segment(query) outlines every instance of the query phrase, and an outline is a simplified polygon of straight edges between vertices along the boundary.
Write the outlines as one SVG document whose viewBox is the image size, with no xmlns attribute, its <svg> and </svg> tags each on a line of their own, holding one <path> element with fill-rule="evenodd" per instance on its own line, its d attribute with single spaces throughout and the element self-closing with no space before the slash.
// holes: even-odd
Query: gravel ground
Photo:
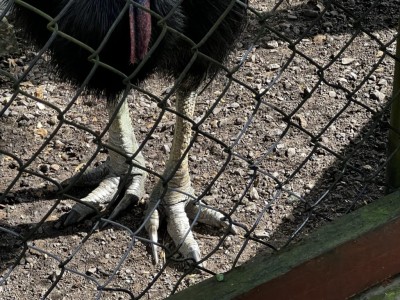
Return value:
<svg viewBox="0 0 400 300">
<path fill-rule="evenodd" d="M 196 121 L 200 119 L 221 94 L 223 98 L 200 128 L 211 137 L 198 136 L 190 154 L 192 180 L 198 196 L 203 192 L 228 160 L 228 165 L 204 198 L 207 204 L 231 214 L 232 218 L 241 228 L 238 235 L 226 235 L 223 231 L 204 225 L 195 226 L 194 233 L 204 256 L 208 255 L 204 272 L 187 272 L 187 265 L 171 262 L 164 266 L 152 264 L 147 242 L 132 238 L 132 232 L 141 226 L 145 203 L 156 179 L 150 176 L 145 199 L 118 219 L 118 224 L 92 232 L 95 219 L 88 220 L 74 227 L 59 229 L 54 228 L 57 219 L 72 208 L 73 201 L 57 195 L 49 179 L 60 182 L 73 174 L 92 157 L 96 150 L 94 135 L 75 126 L 64 124 L 58 130 L 57 110 L 67 109 L 76 89 L 57 79 L 48 63 L 49 58 L 47 54 L 40 59 L 21 86 L 22 91 L 0 118 L 0 149 L 14 156 L 0 155 L 0 200 L 0 295 L 0 299 L 39 299 L 53 286 L 49 299 L 91 299 L 98 295 L 97 287 L 106 284 L 109 290 L 100 294 L 103 299 L 127 299 L 141 295 L 146 299 L 161 299 L 167 297 L 176 286 L 179 290 L 205 279 L 212 273 L 225 272 L 259 254 L 267 255 L 291 242 L 295 243 L 316 228 L 382 196 L 385 190 L 384 178 L 386 157 L 387 107 L 393 81 L 393 74 L 396 27 L 400 14 L 400 2 L 364 0 L 329 1 L 340 5 L 327 7 L 318 1 L 285 1 L 253 0 L 248 24 L 226 65 L 234 66 L 246 55 L 247 59 L 226 92 L 227 80 L 224 73 L 219 74 L 200 96 L 196 111 Z M 161 173 L 171 144 L 175 115 L 167 112 L 143 150 L 150 170 Z M 68 110 L 66 119 L 98 133 L 106 126 L 107 118 L 103 101 L 87 96 L 80 96 Z M 22 49 L 0 59 L 0 111 L 13 97 L 12 83 L 3 72 L 17 76 L 27 69 L 36 52 L 21 41 Z M 157 103 L 147 95 L 136 92 L 129 96 L 129 103 L 139 141 L 144 140 L 160 113 Z M 143 84 L 143 88 L 161 97 L 171 86 L 172 82 L 155 74 Z M 172 247 L 163 223 L 159 239 L 168 249 Z M 210 137 L 232 147 L 233 155 L 231 159 L 221 145 L 216 143 Z M 107 154 L 104 149 L 94 159 L 93 166 L 106 160 Z M 73 192 L 76 197 L 83 197 L 91 189 L 78 189 Z M 30 162 L 28 168 L 18 177 L 19 164 Z M 30 233 L 28 250 L 21 242 L 22 237 Z M 69 258 L 66 272 L 62 272 L 59 263 Z M 361 30 L 353 22 L 361 17 Z M 141 230 L 137 236 L 147 238 Z M 52 140 L 42 147 L 49 136 Z"/>
</svg>

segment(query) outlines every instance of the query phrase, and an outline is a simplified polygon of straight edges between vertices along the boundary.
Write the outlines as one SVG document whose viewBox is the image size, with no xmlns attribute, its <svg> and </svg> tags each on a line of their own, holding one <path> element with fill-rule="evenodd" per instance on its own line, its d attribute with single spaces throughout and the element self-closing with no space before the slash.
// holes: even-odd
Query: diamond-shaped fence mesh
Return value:
<svg viewBox="0 0 400 300">
<path fill-rule="evenodd" d="M 0 299 L 80 299 L 84 298 L 123 299 L 134 298 L 161 299 L 217 273 L 223 273 L 247 261 L 256 255 L 268 255 L 300 240 L 315 228 L 384 196 L 387 159 L 387 140 L 400 7 L 400 1 L 355 0 L 313 1 L 291 0 L 252 0 L 248 5 L 248 20 L 232 51 L 217 75 L 204 81 L 195 110 L 189 156 L 189 165 L 195 196 L 209 207 L 223 213 L 239 229 L 237 234 L 194 222 L 193 230 L 204 260 L 203 266 L 189 263 L 180 256 L 168 235 L 165 222 L 160 225 L 161 262 L 157 265 L 152 264 L 149 238 L 144 229 L 144 213 L 152 188 L 162 175 L 171 146 L 176 113 L 174 80 L 154 73 L 119 99 L 127 98 L 132 119 L 149 174 L 144 199 L 103 228 L 98 225 L 108 217 L 109 209 L 68 228 L 57 228 L 57 220 L 69 211 L 73 205 L 92 190 L 88 187 L 65 189 L 60 183 L 84 168 L 97 166 L 106 160 L 108 154 L 106 101 L 85 92 L 85 86 L 77 87 L 58 78 L 51 65 L 51 54 L 44 48 L 35 48 L 23 38 L 23 32 L 15 29 L 19 46 L 16 50 L 12 43 L 14 30 L 8 30 L 15 17 L 10 13 L 12 4 L 26 5 L 22 0 L 2 4 L 1 15 L 4 19 L 0 33 L 9 46 L 0 56 Z M 57 28 L 57 20 L 46 15 L 52 35 L 63 35 Z M 64 34 L 65 40 L 74 38 Z M 35 13 L 42 13 L 33 7 Z"/>
</svg>

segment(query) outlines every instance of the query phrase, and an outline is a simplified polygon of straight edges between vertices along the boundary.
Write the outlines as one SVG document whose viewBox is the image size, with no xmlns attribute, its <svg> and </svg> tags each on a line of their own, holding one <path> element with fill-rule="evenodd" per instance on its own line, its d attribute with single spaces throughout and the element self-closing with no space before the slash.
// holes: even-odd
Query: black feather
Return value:
<svg viewBox="0 0 400 300">
<path fill-rule="evenodd" d="M 128 3 L 124 0 L 53 0 L 49 1 L 37 0 L 27 0 L 25 1 L 57 21 L 53 24 L 46 18 L 27 8 L 15 4 L 14 10 L 17 22 L 29 38 L 41 47 L 48 41 L 52 33 L 48 28 L 66 34 L 96 50 L 101 46 L 110 28 L 115 27 L 99 53 L 100 62 L 86 87 L 89 91 L 103 94 L 111 98 L 126 88 L 126 82 L 120 73 L 128 76 L 134 72 L 140 62 L 134 64 L 130 64 L 130 37 L 129 30 Z M 228 10 L 227 14 L 208 38 L 199 48 L 201 52 L 219 62 L 223 61 L 238 35 L 245 17 L 244 4 L 240 5 L 234 0 L 151 0 L 150 7 L 153 12 L 150 48 L 161 36 L 161 40 L 144 66 L 130 82 L 136 84 L 142 80 L 150 73 L 156 70 L 176 77 L 183 71 L 195 53 L 193 45 L 199 43 Z M 96 64 L 93 60 L 87 59 L 93 55 L 90 51 L 57 33 L 49 48 L 52 54 L 52 60 L 61 78 L 80 86 Z M 183 82 L 194 87 L 199 84 L 207 73 L 216 71 L 218 66 L 199 56 L 191 67 Z M 119 71 L 115 72 L 103 64 Z"/>
</svg>

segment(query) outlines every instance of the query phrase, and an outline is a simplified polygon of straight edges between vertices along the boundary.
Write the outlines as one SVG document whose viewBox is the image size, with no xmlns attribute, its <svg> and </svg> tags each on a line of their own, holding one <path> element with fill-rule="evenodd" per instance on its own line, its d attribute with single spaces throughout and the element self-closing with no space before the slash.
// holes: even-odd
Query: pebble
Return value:
<svg viewBox="0 0 400 300">
<path fill-rule="evenodd" d="M 236 108 L 240 107 L 240 104 L 238 102 L 234 102 L 229 105 L 227 106 L 230 108 Z"/>
<path fill-rule="evenodd" d="M 329 91 L 329 96 L 332 98 L 336 98 L 337 95 L 335 91 Z"/>
<path fill-rule="evenodd" d="M 46 108 L 47 107 L 43 104 L 39 102 L 37 102 L 36 105 L 40 110 L 42 110 Z"/>
<path fill-rule="evenodd" d="M 378 85 L 382 86 L 386 86 L 388 83 L 386 79 L 381 79 L 378 81 Z"/>
<path fill-rule="evenodd" d="M 358 76 L 356 73 L 352 72 L 350 72 L 349 75 L 351 79 L 356 80 L 357 80 Z"/>
<path fill-rule="evenodd" d="M 250 190 L 250 198 L 253 200 L 259 200 L 260 198 L 259 194 L 258 193 L 258 192 L 255 187 L 252 187 Z"/>
<path fill-rule="evenodd" d="M 230 248 L 233 244 L 232 238 L 231 236 L 227 236 L 224 241 L 223 244 L 224 248 Z"/>
<path fill-rule="evenodd" d="M 56 164 L 51 164 L 50 167 L 51 170 L 54 171 L 58 171 L 60 169 L 60 165 Z"/>
<path fill-rule="evenodd" d="M 8 117 L 9 116 L 11 112 L 10 109 L 6 109 L 3 114 L 4 117 Z M 0 111 L 2 109 L 0 106 Z"/>
<path fill-rule="evenodd" d="M 22 119 L 29 120 L 33 119 L 36 117 L 32 114 L 28 113 L 24 113 L 22 116 Z"/>
<path fill-rule="evenodd" d="M 251 202 L 250 202 L 246 205 L 245 210 L 245 211 L 254 213 L 256 211 L 257 207 L 255 203 Z"/>
<path fill-rule="evenodd" d="M 286 156 L 289 157 L 293 157 L 296 153 L 296 149 L 294 148 L 288 148 L 286 152 Z"/>
<path fill-rule="evenodd" d="M 342 59 L 341 63 L 344 65 L 348 65 L 352 64 L 355 60 L 355 58 L 346 57 Z"/>
<path fill-rule="evenodd" d="M 276 40 L 272 40 L 272 41 L 267 42 L 266 47 L 268 49 L 275 49 L 279 47 L 279 45 L 277 41 Z"/>
<path fill-rule="evenodd" d="M 377 90 L 373 91 L 370 95 L 370 98 L 375 100 L 384 101 L 385 97 L 386 97 L 385 94 Z"/>
<path fill-rule="evenodd" d="M 315 182 L 310 182 L 306 184 L 305 187 L 306 189 L 311 190 L 315 187 Z"/>
<path fill-rule="evenodd" d="M 270 70 L 276 70 L 280 68 L 280 65 L 275 63 L 268 65 L 267 69 Z"/>
<path fill-rule="evenodd" d="M 264 230 L 255 230 L 254 233 L 255 237 L 260 238 L 269 238 L 270 236 L 268 232 Z"/>
<path fill-rule="evenodd" d="M 58 121 L 57 116 L 53 116 L 47 121 L 48 123 L 48 124 L 52 126 L 57 124 Z"/>
<path fill-rule="evenodd" d="M 296 115 L 293 118 L 298 121 L 300 126 L 304 128 L 306 128 L 308 124 L 306 118 L 305 119 L 304 115 L 300 114 Z"/>
<path fill-rule="evenodd" d="M 316 35 L 313 39 L 314 43 L 318 44 L 322 44 L 327 40 L 327 36 L 325 35 L 320 34 Z"/>
<path fill-rule="evenodd" d="M 97 269 L 96 267 L 91 267 L 93 268 L 89 268 L 86 273 L 86 274 L 91 275 L 95 273 Z"/>
<path fill-rule="evenodd" d="M 163 152 L 166 154 L 170 153 L 170 147 L 166 144 L 164 144 L 163 147 Z"/>
</svg>

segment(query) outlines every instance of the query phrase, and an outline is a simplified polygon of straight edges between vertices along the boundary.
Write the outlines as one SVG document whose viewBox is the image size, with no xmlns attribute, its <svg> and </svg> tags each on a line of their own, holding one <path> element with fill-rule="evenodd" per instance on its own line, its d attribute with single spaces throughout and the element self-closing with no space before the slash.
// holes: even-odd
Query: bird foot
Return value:
<svg viewBox="0 0 400 300">
<path fill-rule="evenodd" d="M 227 220 L 223 214 L 207 206 L 193 196 L 194 192 L 191 186 L 180 189 L 169 190 L 160 202 L 159 194 L 160 188 L 157 186 L 151 197 L 145 216 L 146 223 L 145 227 L 149 235 L 151 242 L 152 255 L 156 264 L 158 263 L 158 234 L 157 232 L 160 222 L 159 218 L 165 216 L 167 220 L 167 230 L 178 250 L 186 259 L 190 259 L 197 263 L 201 261 L 201 254 L 200 249 L 193 235 L 189 219 L 201 223 L 228 230 L 230 233 L 237 234 L 237 228 Z M 157 206 L 158 201 L 161 203 Z"/>
<path fill-rule="evenodd" d="M 61 183 L 63 187 L 72 184 L 75 186 L 97 186 L 93 191 L 79 202 L 74 205 L 69 213 L 61 218 L 57 226 L 69 226 L 79 222 L 91 215 L 99 212 L 103 210 L 115 200 L 116 196 L 120 189 L 120 183 L 124 181 L 126 188 L 124 196 L 115 208 L 108 219 L 113 219 L 132 204 L 137 202 L 142 197 L 144 190 L 144 184 L 146 177 L 146 171 L 133 167 L 129 175 L 121 174 L 122 175 L 115 174 L 114 170 L 111 165 L 109 159 L 105 163 L 93 169 L 85 171 L 82 175 L 77 174 Z M 127 175 L 129 179 L 125 184 Z"/>
</svg>

